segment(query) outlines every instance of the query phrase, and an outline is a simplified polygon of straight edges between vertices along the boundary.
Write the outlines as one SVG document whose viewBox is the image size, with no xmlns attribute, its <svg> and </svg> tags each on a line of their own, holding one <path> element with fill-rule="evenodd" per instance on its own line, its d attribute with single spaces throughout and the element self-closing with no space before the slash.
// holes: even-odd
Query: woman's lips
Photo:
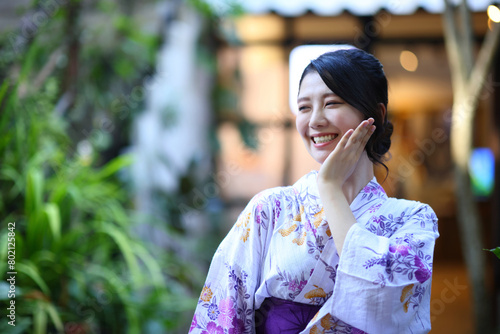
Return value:
<svg viewBox="0 0 500 334">
<path fill-rule="evenodd" d="M 321 135 L 316 135 L 311 137 L 312 140 L 315 147 L 321 147 L 325 146 L 329 144 L 338 137 L 338 134 L 325 134 Z"/>
</svg>

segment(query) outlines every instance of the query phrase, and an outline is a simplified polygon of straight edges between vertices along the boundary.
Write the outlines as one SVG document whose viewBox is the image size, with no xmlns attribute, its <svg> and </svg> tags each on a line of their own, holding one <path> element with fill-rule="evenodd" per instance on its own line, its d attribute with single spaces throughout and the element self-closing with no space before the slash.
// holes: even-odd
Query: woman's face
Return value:
<svg viewBox="0 0 500 334">
<path fill-rule="evenodd" d="M 308 73 L 303 79 L 299 90 L 298 99 L 298 113 L 296 119 L 296 126 L 298 131 L 301 136 L 310 155 L 318 162 L 322 164 L 338 143 L 344 134 L 350 129 L 354 129 L 362 122 L 364 118 L 362 113 L 344 101 L 330 90 L 323 81 L 318 73 L 314 71 Z"/>
</svg>

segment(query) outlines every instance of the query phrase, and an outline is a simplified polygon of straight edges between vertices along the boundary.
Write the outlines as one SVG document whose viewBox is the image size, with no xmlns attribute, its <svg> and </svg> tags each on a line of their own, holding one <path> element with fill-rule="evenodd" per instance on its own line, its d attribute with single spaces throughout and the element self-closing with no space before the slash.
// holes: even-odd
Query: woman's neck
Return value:
<svg viewBox="0 0 500 334">
<path fill-rule="evenodd" d="M 354 199 L 363 188 L 372 180 L 374 176 L 373 163 L 369 159 L 365 151 L 360 158 L 352 174 L 346 181 L 343 186 L 343 191 L 346 198 L 350 205 Z"/>
</svg>

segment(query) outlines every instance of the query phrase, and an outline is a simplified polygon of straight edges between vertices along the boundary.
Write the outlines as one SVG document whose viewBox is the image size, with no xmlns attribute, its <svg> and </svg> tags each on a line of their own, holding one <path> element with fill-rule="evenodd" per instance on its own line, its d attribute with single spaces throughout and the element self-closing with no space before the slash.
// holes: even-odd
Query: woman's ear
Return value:
<svg viewBox="0 0 500 334">
<path fill-rule="evenodd" d="M 386 117 L 387 110 L 384 104 L 382 103 L 380 103 L 378 104 L 382 115 L 382 120 L 385 121 Z"/>
</svg>

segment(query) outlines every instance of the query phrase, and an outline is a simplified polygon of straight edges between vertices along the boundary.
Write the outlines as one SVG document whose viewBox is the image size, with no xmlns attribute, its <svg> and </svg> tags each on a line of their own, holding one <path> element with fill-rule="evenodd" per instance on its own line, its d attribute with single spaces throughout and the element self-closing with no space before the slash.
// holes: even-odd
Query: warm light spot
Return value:
<svg viewBox="0 0 500 334">
<path fill-rule="evenodd" d="M 490 19 L 495 22 L 498 23 L 500 22 L 500 9 L 497 7 L 493 5 L 489 5 L 487 9 L 487 14 Z"/>
<path fill-rule="evenodd" d="M 412 52 L 407 50 L 405 50 L 401 52 L 400 57 L 400 61 L 401 65 L 404 69 L 408 71 L 413 72 L 417 69 L 418 65 L 418 59 L 416 55 Z"/>
</svg>

